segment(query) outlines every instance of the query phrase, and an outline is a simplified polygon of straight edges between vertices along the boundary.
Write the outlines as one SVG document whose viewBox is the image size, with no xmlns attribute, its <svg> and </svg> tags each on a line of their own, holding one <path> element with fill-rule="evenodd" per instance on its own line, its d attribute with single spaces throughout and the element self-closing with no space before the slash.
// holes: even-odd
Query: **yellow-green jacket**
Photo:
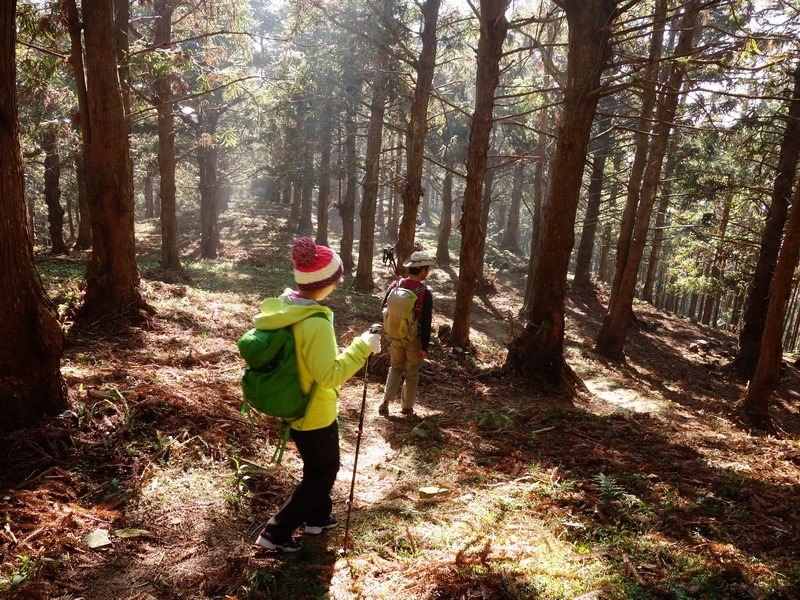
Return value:
<svg viewBox="0 0 800 600">
<path fill-rule="evenodd" d="M 340 386 L 363 366 L 370 353 L 369 345 L 358 336 L 344 351 L 339 352 L 332 323 L 333 315 L 331 310 L 310 300 L 292 295 L 292 290 L 288 289 L 278 298 L 264 299 L 260 307 L 261 312 L 254 318 L 254 328 L 265 330 L 270 330 L 291 325 L 294 337 L 300 382 L 304 393 L 308 393 L 314 381 L 317 385 L 304 417 L 291 422 L 291 428 L 299 430 L 312 430 L 327 427 L 336 419 L 338 412 L 338 399 Z M 319 318 L 311 316 L 323 312 L 327 318 Z"/>
</svg>

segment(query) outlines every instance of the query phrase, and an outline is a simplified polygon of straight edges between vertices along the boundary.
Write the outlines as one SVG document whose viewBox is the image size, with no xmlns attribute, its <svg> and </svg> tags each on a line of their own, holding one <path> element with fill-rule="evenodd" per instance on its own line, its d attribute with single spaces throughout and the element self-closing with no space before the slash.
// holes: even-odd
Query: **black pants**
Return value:
<svg viewBox="0 0 800 600">
<path fill-rule="evenodd" d="M 333 424 L 321 429 L 302 431 L 291 429 L 291 438 L 295 443 L 303 461 L 303 477 L 291 496 L 276 515 L 269 520 L 265 528 L 274 540 L 281 542 L 290 538 L 294 530 L 305 523 L 311 525 L 323 525 L 331 513 L 332 505 L 330 494 L 340 467 L 338 421 L 334 420 Z"/>
</svg>

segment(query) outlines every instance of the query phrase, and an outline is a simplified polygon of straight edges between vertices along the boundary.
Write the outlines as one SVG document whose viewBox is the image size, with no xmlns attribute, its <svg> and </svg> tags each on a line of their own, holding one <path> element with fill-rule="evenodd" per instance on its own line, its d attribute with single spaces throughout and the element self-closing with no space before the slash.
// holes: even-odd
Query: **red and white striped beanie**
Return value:
<svg viewBox="0 0 800 600">
<path fill-rule="evenodd" d="M 294 264 L 294 277 L 299 290 L 310 291 L 320 290 L 340 280 L 343 272 L 343 266 L 340 257 L 328 247 L 317 245 L 309 236 L 296 239 L 292 246 L 291 257 Z"/>
</svg>

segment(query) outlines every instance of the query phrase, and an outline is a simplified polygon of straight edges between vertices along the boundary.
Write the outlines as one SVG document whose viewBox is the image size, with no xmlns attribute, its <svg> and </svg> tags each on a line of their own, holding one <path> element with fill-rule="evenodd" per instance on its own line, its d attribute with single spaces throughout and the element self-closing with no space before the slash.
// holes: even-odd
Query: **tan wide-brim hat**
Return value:
<svg viewBox="0 0 800 600">
<path fill-rule="evenodd" d="M 430 257 L 428 253 L 422 251 L 418 251 L 411 254 L 410 258 L 403 263 L 403 267 L 430 267 L 436 264 L 434 260 Z"/>
</svg>

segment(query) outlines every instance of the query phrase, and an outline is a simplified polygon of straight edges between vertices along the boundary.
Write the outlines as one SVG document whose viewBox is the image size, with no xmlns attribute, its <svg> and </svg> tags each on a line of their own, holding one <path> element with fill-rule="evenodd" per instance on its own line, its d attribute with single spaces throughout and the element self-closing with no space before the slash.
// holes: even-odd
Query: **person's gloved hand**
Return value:
<svg viewBox="0 0 800 600">
<path fill-rule="evenodd" d="M 380 340 L 381 338 L 380 334 L 368 331 L 361 334 L 360 338 L 364 340 L 369 346 L 372 353 L 376 354 L 380 352 L 381 348 Z"/>
</svg>

